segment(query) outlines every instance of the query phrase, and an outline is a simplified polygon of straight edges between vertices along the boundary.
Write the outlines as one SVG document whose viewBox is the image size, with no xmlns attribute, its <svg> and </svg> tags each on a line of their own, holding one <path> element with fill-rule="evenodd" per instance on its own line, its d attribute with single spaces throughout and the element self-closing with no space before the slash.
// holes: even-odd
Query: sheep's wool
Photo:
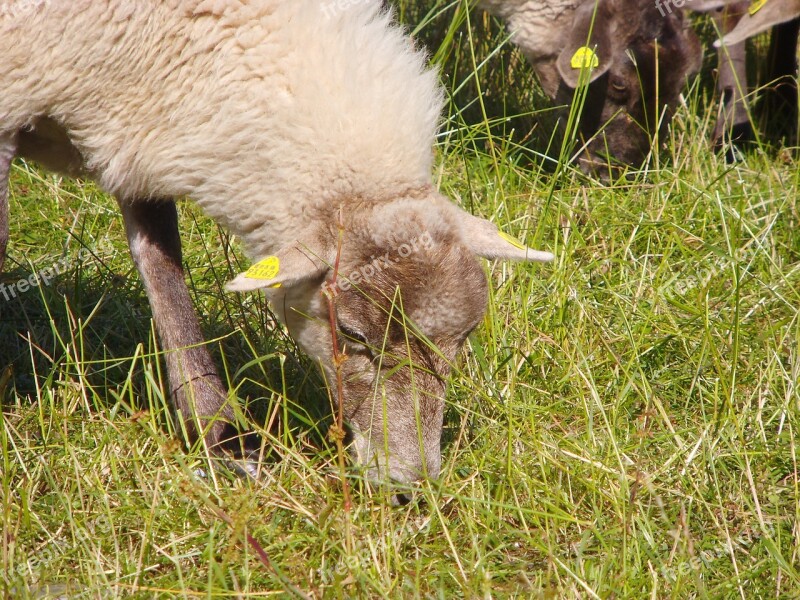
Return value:
<svg viewBox="0 0 800 600">
<path fill-rule="evenodd" d="M 430 184 L 431 150 L 442 104 L 436 73 L 426 66 L 426 59 L 374 0 L 0 0 L 0 79 L 5 87 L 0 95 L 0 132 L 17 130 L 45 115 L 63 127 L 84 160 L 83 169 L 109 192 L 126 199 L 190 196 L 208 213 L 242 238 L 250 255 L 262 256 L 298 238 L 297 227 L 320 207 L 345 197 L 395 198 L 398 191 Z"/>
<path fill-rule="evenodd" d="M 535 64 L 548 57 L 555 56 L 562 49 L 571 25 L 571 15 L 583 0 L 481 0 L 480 5 L 506 21 L 513 36 L 514 42 L 518 44 L 526 56 Z"/>
</svg>

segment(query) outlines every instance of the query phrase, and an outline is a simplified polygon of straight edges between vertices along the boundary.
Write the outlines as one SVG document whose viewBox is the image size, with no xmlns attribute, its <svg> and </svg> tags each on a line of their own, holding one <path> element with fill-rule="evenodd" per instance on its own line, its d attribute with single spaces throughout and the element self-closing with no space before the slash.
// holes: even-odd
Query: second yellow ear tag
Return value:
<svg viewBox="0 0 800 600">
<path fill-rule="evenodd" d="M 522 242 L 510 235 L 501 231 L 498 232 L 500 237 L 517 248 L 525 251 L 526 247 Z"/>
<path fill-rule="evenodd" d="M 268 256 L 250 267 L 244 274 L 247 278 L 263 280 L 269 280 L 274 278 L 278 275 L 280 268 L 280 259 L 276 256 Z"/>
<path fill-rule="evenodd" d="M 599 59 L 596 53 L 590 48 L 585 46 L 577 49 L 571 59 L 571 67 L 574 69 L 597 68 L 599 65 Z"/>
<path fill-rule="evenodd" d="M 769 0 L 754 0 L 748 8 L 748 12 L 751 16 L 756 14 L 767 2 Z"/>
</svg>

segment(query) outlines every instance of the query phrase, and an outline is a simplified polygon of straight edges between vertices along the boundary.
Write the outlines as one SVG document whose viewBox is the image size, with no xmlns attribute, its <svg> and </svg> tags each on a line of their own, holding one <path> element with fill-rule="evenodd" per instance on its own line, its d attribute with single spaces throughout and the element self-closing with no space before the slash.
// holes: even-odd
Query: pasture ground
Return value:
<svg viewBox="0 0 800 600">
<path fill-rule="evenodd" d="M 420 492 L 425 502 L 395 509 L 354 481 L 353 508 L 345 511 L 335 446 L 325 438 L 330 402 L 314 367 L 275 324 L 262 297 L 224 293 L 223 283 L 245 267 L 238 245 L 188 203 L 181 204 L 185 261 L 193 297 L 223 376 L 248 406 L 272 449 L 261 482 L 246 482 L 212 470 L 199 447 L 186 454 L 170 430 L 163 378 L 146 298 L 130 260 L 115 203 L 91 184 L 62 179 L 19 161 L 13 166 L 11 246 L 0 293 L 0 522 L 1 589 L 8 598 L 282 597 L 299 591 L 311 597 L 475 598 L 790 598 L 800 590 L 800 486 L 795 428 L 800 429 L 800 222 L 796 149 L 758 144 L 730 165 L 708 149 L 715 114 L 708 82 L 699 78 L 688 90 L 670 133 L 642 170 L 608 183 L 587 179 L 557 159 L 561 141 L 546 134 L 550 106 L 536 89 L 529 70 L 497 25 L 478 12 L 467 17 L 451 3 L 398 0 L 401 16 L 430 48 L 453 100 L 438 143 L 436 182 L 454 201 L 528 243 L 558 256 L 552 265 L 486 264 L 493 290 L 487 317 L 468 343 L 448 390 L 443 476 Z M 27 290 L 18 283 L 34 273 L 52 276 Z M 271 557 L 272 569 L 262 566 L 248 535 Z"/>
</svg>

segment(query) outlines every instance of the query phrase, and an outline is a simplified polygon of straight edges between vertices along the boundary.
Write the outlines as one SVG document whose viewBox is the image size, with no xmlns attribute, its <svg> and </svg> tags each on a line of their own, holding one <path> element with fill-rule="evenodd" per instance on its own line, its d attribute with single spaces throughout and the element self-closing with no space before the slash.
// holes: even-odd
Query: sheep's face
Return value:
<svg viewBox="0 0 800 600">
<path fill-rule="evenodd" d="M 334 294 L 339 345 L 346 358 L 341 367 L 343 384 L 342 397 L 345 418 L 351 427 L 355 459 L 369 468 L 368 477 L 378 479 L 385 475 L 398 482 L 414 481 L 423 477 L 437 477 L 440 469 L 440 445 L 446 381 L 457 355 L 468 335 L 479 323 L 485 311 L 488 295 L 486 277 L 477 259 L 465 246 L 429 232 L 421 231 L 412 240 L 388 249 L 365 243 L 345 252 L 339 282 L 325 281 Z M 334 365 L 326 365 L 327 376 L 332 379 L 335 375 Z"/>
<path fill-rule="evenodd" d="M 587 2 L 576 11 L 570 42 L 558 57 L 557 66 L 561 79 L 556 97 L 560 102 L 571 103 L 585 83 L 589 82 L 579 124 L 579 141 L 585 145 L 579 156 L 580 167 L 590 173 L 614 164 L 640 165 L 651 149 L 653 136 L 658 132 L 663 132 L 679 99 L 680 92 L 688 76 L 700 68 L 701 49 L 697 38 L 684 22 L 679 10 L 661 14 L 653 0 L 600 0 L 595 14 L 595 2 Z"/>
<path fill-rule="evenodd" d="M 406 483 L 439 476 L 441 460 L 440 448 L 446 383 L 452 366 L 469 333 L 479 324 L 486 307 L 488 294 L 487 279 L 476 256 L 538 260 L 552 258 L 546 253 L 537 253 L 501 237 L 492 224 L 457 211 L 452 205 L 416 199 L 404 199 L 365 210 L 349 218 L 342 212 L 341 247 L 336 246 L 337 230 L 329 227 L 328 240 L 317 238 L 324 261 L 302 259 L 312 266 L 308 277 L 296 282 L 284 280 L 279 288 L 266 288 L 276 311 L 300 346 L 319 363 L 335 399 L 339 401 L 351 436 L 351 455 L 372 481 Z M 242 275 L 231 284 L 232 289 L 245 289 Z M 395 501 L 403 501 L 403 494 L 394 496 Z"/>
</svg>

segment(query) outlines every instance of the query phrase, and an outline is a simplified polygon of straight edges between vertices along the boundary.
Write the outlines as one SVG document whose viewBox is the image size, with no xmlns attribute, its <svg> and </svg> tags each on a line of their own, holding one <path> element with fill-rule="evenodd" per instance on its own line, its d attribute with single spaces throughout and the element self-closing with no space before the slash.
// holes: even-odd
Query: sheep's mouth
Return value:
<svg viewBox="0 0 800 600">
<path fill-rule="evenodd" d="M 604 148 L 602 150 L 589 147 L 584 150 L 577 158 L 578 167 L 584 175 L 598 179 L 603 182 L 608 182 L 617 179 L 625 173 L 632 174 L 636 173 L 647 157 L 647 153 L 633 152 L 628 156 L 616 155 Z"/>
</svg>

